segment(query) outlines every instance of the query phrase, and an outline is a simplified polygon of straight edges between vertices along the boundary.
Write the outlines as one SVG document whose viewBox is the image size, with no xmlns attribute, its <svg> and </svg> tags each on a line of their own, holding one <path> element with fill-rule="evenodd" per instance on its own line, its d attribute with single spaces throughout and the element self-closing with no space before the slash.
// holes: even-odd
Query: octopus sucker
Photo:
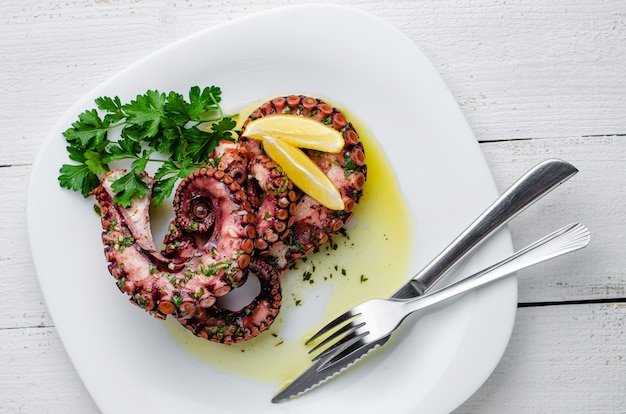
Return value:
<svg viewBox="0 0 626 414">
<path fill-rule="evenodd" d="M 257 155 L 249 164 L 249 176 L 248 191 L 255 210 L 255 224 L 257 231 L 257 236 L 255 240 L 255 247 L 259 257 L 267 256 L 271 250 L 281 244 L 287 235 L 293 223 L 293 213 L 297 196 L 292 183 L 283 171 L 268 157 L 264 155 Z M 278 269 L 282 271 L 286 268 L 286 263 L 276 262 Z"/>
<path fill-rule="evenodd" d="M 277 246 L 271 254 L 282 265 L 289 266 L 325 243 L 331 238 L 351 219 L 354 207 L 361 199 L 367 176 L 364 147 L 353 124 L 349 122 L 340 110 L 317 98 L 303 95 L 292 95 L 275 98 L 266 102 L 253 111 L 241 129 L 245 130 L 247 124 L 255 119 L 276 114 L 290 114 L 303 116 L 318 120 L 341 132 L 345 145 L 339 153 L 322 153 L 312 150 L 306 150 L 310 158 L 324 171 L 339 190 L 344 204 L 344 210 L 337 211 L 326 208 L 310 197 L 296 190 L 296 199 L 291 208 L 291 216 L 290 233 L 281 241 L 288 246 Z M 241 140 L 251 153 L 262 153 L 262 144 L 258 140 L 243 138 Z"/>
<path fill-rule="evenodd" d="M 322 170 L 339 190 L 345 206 L 344 210 L 332 210 L 323 206 L 296 187 L 278 164 L 266 155 L 260 141 L 241 137 L 237 142 L 224 141 L 219 143 L 207 160 L 206 166 L 195 171 L 180 181 L 173 198 L 174 217 L 170 221 L 161 251 L 157 248 L 152 235 L 150 220 L 151 193 L 155 180 L 146 173 L 140 176 L 149 188 L 147 195 L 135 200 L 127 208 L 114 203 L 112 183 L 124 174 L 124 170 L 116 170 L 103 175 L 99 186 L 92 192 L 100 206 L 103 244 L 109 271 L 114 278 L 120 291 L 127 295 L 132 303 L 160 319 L 170 316 L 195 335 L 219 343 L 233 343 L 251 339 L 267 329 L 274 321 L 280 310 L 282 296 L 280 282 L 281 275 L 296 262 L 326 243 L 352 218 L 355 206 L 361 199 L 367 176 L 364 148 L 354 127 L 338 109 L 317 98 L 301 95 L 290 95 L 275 98 L 262 104 L 251 113 L 243 128 L 253 119 L 274 114 L 295 114 L 318 120 L 340 132 L 345 144 L 341 151 L 335 154 L 306 150 L 307 154 Z M 255 275 L 260 284 L 259 294 L 239 310 L 231 310 L 221 307 L 219 298 L 234 292 L 247 281 L 250 275 Z"/>
<path fill-rule="evenodd" d="M 249 268 L 257 277 L 261 286 L 259 294 L 247 306 L 235 311 L 213 307 L 197 308 L 194 313 L 178 319 L 181 324 L 196 335 L 216 342 L 233 343 L 249 339 L 259 334 L 268 328 L 279 313 L 282 296 L 279 279 L 280 275 L 272 265 L 259 259 L 253 259 L 250 264 Z"/>
<path fill-rule="evenodd" d="M 215 297 L 224 295 L 245 282 L 250 262 L 255 231 L 251 229 L 246 215 L 231 214 L 232 210 L 245 211 L 247 198 L 238 191 L 233 194 L 225 182 L 226 174 L 218 173 L 212 169 L 202 169 L 183 179 L 175 197 L 183 201 L 175 208 L 176 218 L 169 226 L 169 233 L 165 236 L 166 248 L 163 253 L 155 253 L 145 248 L 136 241 L 147 236 L 134 233 L 127 219 L 129 209 L 142 208 L 150 203 L 150 194 L 136 201 L 127 209 L 113 202 L 113 195 L 110 184 L 114 178 L 121 176 L 123 172 L 114 171 L 106 176 L 94 193 L 100 207 L 106 258 L 109 262 L 109 271 L 117 279 L 120 290 L 130 296 L 130 301 L 160 319 L 170 315 L 183 319 L 196 310 L 215 305 Z M 197 197 L 205 199 L 209 209 L 214 212 L 216 222 L 208 226 L 200 223 L 191 203 L 184 202 Z M 141 223 L 141 228 L 151 235 L 148 217 L 148 223 Z M 147 183 L 151 186 L 152 181 L 146 179 Z"/>
<path fill-rule="evenodd" d="M 132 233 L 138 223 L 128 220 L 129 210 L 141 209 L 150 204 L 150 196 L 134 201 L 129 208 L 125 208 L 113 202 L 113 196 L 111 184 L 115 179 L 122 175 L 124 171 L 114 171 L 104 176 L 99 187 L 94 190 L 93 194 L 100 205 L 101 221 L 103 228 L 102 238 L 104 246 L 105 256 L 109 263 L 108 267 L 110 272 L 114 277 L 119 290 L 130 296 L 129 300 L 134 304 L 144 309 L 160 319 L 166 316 L 158 310 L 157 305 L 163 297 L 173 297 L 174 291 L 173 287 L 165 279 L 153 276 L 162 271 L 158 265 L 170 261 L 145 248 L 151 237 L 150 222 L 141 223 L 142 235 Z M 153 181 L 146 179 L 149 186 L 153 186 Z M 149 240 L 141 244 L 136 240 Z"/>
<path fill-rule="evenodd" d="M 188 235 L 192 235 L 197 250 L 193 255 L 198 258 L 198 263 L 193 265 L 194 271 L 210 278 L 200 287 L 207 288 L 216 296 L 224 295 L 232 289 L 244 283 L 247 275 L 245 271 L 250 262 L 253 243 L 256 233 L 255 226 L 249 223 L 250 206 L 245 191 L 234 185 L 234 177 L 226 172 L 212 168 L 203 168 L 194 172 L 182 180 L 176 191 L 174 207 L 176 228 L 182 228 Z M 201 200 L 203 206 L 200 214 L 198 214 L 197 207 Z M 205 220 L 211 215 L 211 220 Z M 197 282 L 194 278 L 190 282 Z"/>
</svg>

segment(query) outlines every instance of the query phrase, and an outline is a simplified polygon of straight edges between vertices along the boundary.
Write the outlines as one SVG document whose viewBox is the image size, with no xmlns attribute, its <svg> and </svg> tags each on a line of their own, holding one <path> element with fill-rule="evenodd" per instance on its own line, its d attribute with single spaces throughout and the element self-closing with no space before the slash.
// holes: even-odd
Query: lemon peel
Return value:
<svg viewBox="0 0 626 414">
<path fill-rule="evenodd" d="M 293 182 L 297 186 L 305 193 L 327 208 L 335 210 L 343 210 L 345 206 L 339 191 L 327 175 L 300 149 L 283 140 L 275 138 L 272 136 L 262 136 L 265 151 L 267 155 L 280 165 L 287 175 Z"/>
</svg>

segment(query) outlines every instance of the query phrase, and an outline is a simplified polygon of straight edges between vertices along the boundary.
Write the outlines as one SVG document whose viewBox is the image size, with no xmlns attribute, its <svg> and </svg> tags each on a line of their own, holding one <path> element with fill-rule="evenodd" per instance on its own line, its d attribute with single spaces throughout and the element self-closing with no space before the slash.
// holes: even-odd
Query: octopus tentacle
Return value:
<svg viewBox="0 0 626 414">
<path fill-rule="evenodd" d="M 246 306 L 239 310 L 235 311 L 216 307 L 196 308 L 194 313 L 178 319 L 181 324 L 197 336 L 217 342 L 232 343 L 247 340 L 257 335 L 268 328 L 279 313 L 282 298 L 279 278 L 279 274 L 273 266 L 261 259 L 254 259 L 250 262 L 249 269 L 257 275 L 261 288 L 259 294 Z"/>
<path fill-rule="evenodd" d="M 167 233 L 164 237 L 164 243 L 165 247 L 162 251 L 163 256 L 171 259 L 175 264 L 183 264 L 192 259 L 197 251 L 197 245 L 191 234 L 182 230 L 176 225 L 177 220 L 175 219 L 169 224 Z"/>
<path fill-rule="evenodd" d="M 150 210 L 150 203 L 143 200 L 133 200 L 129 206 L 125 208 L 113 203 L 113 196 L 112 183 L 127 172 L 123 170 L 117 170 L 106 174 L 102 179 L 102 183 L 100 187 L 94 190 L 92 194 L 98 199 L 102 198 L 106 199 L 107 205 L 111 205 L 108 209 L 115 209 L 115 212 L 109 212 L 116 217 L 107 221 L 110 236 L 115 223 L 124 223 L 127 229 L 127 235 L 120 237 L 126 237 L 126 243 L 131 239 L 143 253 L 151 257 L 152 261 L 160 268 L 170 268 L 173 266 L 171 260 L 160 253 L 155 244 L 152 232 L 149 214 Z M 140 177 L 148 186 L 150 191 L 154 185 L 155 181 L 145 173 Z M 107 242 L 111 242 L 111 237 L 103 236 L 103 241 Z"/>
<path fill-rule="evenodd" d="M 146 197 L 133 201 L 130 207 L 124 208 L 113 201 L 112 182 L 123 175 L 125 171 L 113 171 L 105 175 L 101 181 L 101 185 L 94 190 L 93 194 L 99 204 L 101 213 L 102 235 L 105 257 L 109 263 L 108 267 L 109 271 L 114 278 L 119 289 L 130 296 L 129 300 L 134 304 L 146 310 L 156 317 L 164 319 L 166 315 L 158 310 L 158 303 L 162 300 L 167 300 L 174 297 L 175 287 L 165 278 L 159 277 L 156 273 L 162 273 L 170 267 L 174 270 L 177 268 L 170 259 L 158 257 L 155 253 L 144 247 L 153 245 L 150 223 L 147 216 L 142 219 L 146 222 L 128 220 L 129 215 L 136 211 L 146 210 L 150 204 L 150 191 Z M 151 189 L 155 182 L 145 175 L 143 178 Z M 168 263 L 165 267 L 157 265 Z"/>
<path fill-rule="evenodd" d="M 295 114 L 316 119 L 341 132 L 346 144 L 338 154 L 320 153 L 309 150 L 308 154 L 339 189 L 346 208 L 338 211 L 326 208 L 294 186 L 282 169 L 265 154 L 260 141 L 242 138 L 237 142 L 221 141 L 210 156 L 207 165 L 181 180 L 173 200 L 174 218 L 169 225 L 162 252 L 157 250 L 151 232 L 149 210 L 154 179 L 145 174 L 140 177 L 149 186 L 148 194 L 125 208 L 113 202 L 112 182 L 123 175 L 125 171 L 114 171 L 106 174 L 93 193 L 100 205 L 103 243 L 109 270 L 116 280 L 118 288 L 129 296 L 131 302 L 158 318 L 165 318 L 170 315 L 195 334 L 213 341 L 231 343 L 250 339 L 266 329 L 275 320 L 281 305 L 280 275 L 290 265 L 326 242 L 350 220 L 354 208 L 361 198 L 367 175 L 364 149 L 355 128 L 339 110 L 316 98 L 300 95 L 290 95 L 269 100 L 254 111 L 243 127 L 253 119 L 274 114 Z M 261 286 L 259 294 L 248 305 L 236 311 L 223 308 L 217 299 L 244 284 L 251 273 L 256 274 Z"/>
<path fill-rule="evenodd" d="M 109 271 L 117 279 L 120 290 L 130 295 L 130 300 L 156 317 L 163 318 L 170 314 L 180 319 L 194 313 L 196 309 L 211 307 L 215 304 L 217 296 L 222 296 L 243 283 L 247 275 L 254 243 L 254 215 L 245 193 L 239 190 L 232 192 L 233 179 L 222 171 L 206 168 L 195 172 L 182 181 L 175 198 L 182 200 L 195 196 L 204 198 L 211 203 L 216 215 L 216 222 L 205 234 L 202 226 L 187 225 L 188 217 L 194 216 L 189 203 L 175 202 L 177 217 L 165 239 L 172 248 L 161 255 L 166 267 L 159 266 L 154 253 L 146 251 L 138 241 L 149 234 L 134 234 L 127 218 L 130 210 L 139 209 L 150 204 L 150 192 L 126 209 L 113 202 L 111 179 L 120 176 L 123 172 L 113 172 L 106 176 L 94 193 L 100 205 L 106 258 L 109 262 Z M 146 179 L 150 189 L 154 181 Z M 143 228 L 149 228 L 149 223 L 143 223 Z M 186 224 L 182 230 L 179 222 Z"/>
<path fill-rule="evenodd" d="M 223 171 L 231 176 L 235 181 L 241 185 L 245 184 L 247 177 L 247 167 L 249 160 L 249 156 L 247 148 L 239 143 L 227 141 L 221 141 L 216 147 L 209 158 L 216 169 Z"/>
<path fill-rule="evenodd" d="M 181 181 L 174 198 L 174 211 L 176 215 L 176 226 L 196 236 L 195 240 L 199 254 L 199 261 L 194 270 L 199 277 L 191 279 L 188 284 L 198 284 L 203 288 L 208 288 L 213 295 L 220 296 L 243 283 L 246 276 L 245 270 L 249 264 L 256 234 L 254 223 L 254 215 L 246 193 L 230 174 L 211 168 L 202 168 L 192 173 Z M 207 210 L 212 210 L 210 224 L 206 220 L 207 216 L 203 212 Z M 197 206 L 202 203 L 202 214 L 198 215 Z"/>
<path fill-rule="evenodd" d="M 338 154 L 321 153 L 311 150 L 306 151 L 312 160 L 324 171 L 339 190 L 344 203 L 345 209 L 337 211 L 326 208 L 307 195 L 300 193 L 293 211 L 293 219 L 294 225 L 289 238 L 289 248 L 273 252 L 280 262 L 285 261 L 291 263 L 308 254 L 326 242 L 333 236 L 351 219 L 354 206 L 360 201 L 367 176 L 367 167 L 365 161 L 365 151 L 354 125 L 347 121 L 343 113 L 336 108 L 317 98 L 301 95 L 292 95 L 275 98 L 261 105 L 253 111 L 242 127 L 244 131 L 249 122 L 258 118 L 275 114 L 291 114 L 309 117 L 324 123 L 340 132 L 344 139 L 345 145 Z M 242 138 L 242 141 L 250 153 L 263 153 L 262 144 L 258 140 Z"/>
<path fill-rule="evenodd" d="M 257 254 L 261 257 L 279 257 L 275 254 L 269 254 L 274 250 L 283 248 L 283 240 L 289 236 L 294 222 L 293 213 L 297 196 L 292 183 L 283 171 L 268 157 L 264 155 L 258 155 L 248 165 L 249 177 L 247 186 L 249 197 L 255 209 L 257 238 L 255 240 L 255 247 Z M 273 263 L 281 270 L 286 267 L 285 261 Z"/>
</svg>

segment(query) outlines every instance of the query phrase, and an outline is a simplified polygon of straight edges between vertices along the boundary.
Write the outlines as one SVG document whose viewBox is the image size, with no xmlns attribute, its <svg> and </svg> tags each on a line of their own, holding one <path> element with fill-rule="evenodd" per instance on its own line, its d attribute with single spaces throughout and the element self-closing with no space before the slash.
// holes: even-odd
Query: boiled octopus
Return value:
<svg viewBox="0 0 626 414">
<path fill-rule="evenodd" d="M 162 250 L 157 248 L 152 233 L 150 219 L 151 190 L 156 181 L 145 172 L 141 179 L 149 186 L 148 194 L 125 207 L 113 202 L 112 183 L 126 172 L 116 169 L 105 175 L 93 193 L 100 206 L 103 244 L 109 271 L 114 278 L 119 289 L 130 297 L 130 301 L 157 318 L 165 319 L 169 314 L 195 335 L 215 342 L 232 343 L 250 339 L 267 329 L 278 315 L 282 299 L 280 277 L 286 269 L 328 241 L 351 219 L 354 206 L 362 197 L 367 171 L 363 146 L 354 127 L 339 110 L 316 98 L 299 95 L 292 95 L 268 101 L 252 112 L 242 127 L 242 132 L 251 120 L 275 114 L 292 114 L 316 119 L 341 132 L 345 142 L 342 152 L 334 154 L 308 150 L 309 155 L 339 189 L 345 207 L 342 211 L 328 209 L 293 185 L 282 169 L 265 154 L 261 141 L 242 137 L 236 142 L 222 141 L 210 156 L 205 167 L 195 171 L 180 182 L 173 198 L 174 219 L 170 222 Z M 260 283 L 260 292 L 249 304 L 238 310 L 230 310 L 220 305 L 220 298 L 244 284 L 252 273 Z"/>
</svg>

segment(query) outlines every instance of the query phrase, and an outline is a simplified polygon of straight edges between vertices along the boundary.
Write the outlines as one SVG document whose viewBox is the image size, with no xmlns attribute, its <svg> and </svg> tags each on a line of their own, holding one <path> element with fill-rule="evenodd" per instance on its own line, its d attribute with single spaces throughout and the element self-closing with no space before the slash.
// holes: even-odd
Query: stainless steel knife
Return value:
<svg viewBox="0 0 626 414">
<path fill-rule="evenodd" d="M 578 172 L 576 168 L 567 162 L 557 159 L 549 159 L 532 168 L 510 187 L 454 240 L 410 281 L 399 289 L 392 297 L 399 299 L 411 298 L 422 295 L 430 289 L 462 259 L 466 257 L 484 240 L 526 208 Z M 279 403 L 306 392 L 322 384 L 357 362 L 387 340 L 381 340 L 351 353 L 346 351 L 347 356 L 337 363 L 329 366 L 324 366 L 324 359 L 318 359 L 302 374 L 273 397 L 272 402 Z"/>
</svg>

